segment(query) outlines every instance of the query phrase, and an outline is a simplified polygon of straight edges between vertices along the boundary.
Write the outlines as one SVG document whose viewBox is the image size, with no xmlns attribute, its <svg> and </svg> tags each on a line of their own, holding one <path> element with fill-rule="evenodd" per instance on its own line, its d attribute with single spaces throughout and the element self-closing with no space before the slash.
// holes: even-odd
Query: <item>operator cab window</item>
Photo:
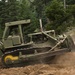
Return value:
<svg viewBox="0 0 75 75">
<path fill-rule="evenodd" d="M 7 32 L 6 30 L 5 39 L 10 36 L 19 35 L 19 32 L 18 25 L 14 26 L 9 26 Z"/>
<path fill-rule="evenodd" d="M 30 37 L 29 39 L 28 35 L 30 32 L 30 23 L 26 24 L 23 24 L 22 27 L 22 31 L 23 35 L 24 43 L 26 43 L 30 42 Z"/>
<path fill-rule="evenodd" d="M 19 33 L 18 29 L 19 31 L 18 26 L 12 26 L 8 29 L 11 29 L 9 31 L 9 35 L 15 36 L 13 35 L 19 35 Z"/>
</svg>

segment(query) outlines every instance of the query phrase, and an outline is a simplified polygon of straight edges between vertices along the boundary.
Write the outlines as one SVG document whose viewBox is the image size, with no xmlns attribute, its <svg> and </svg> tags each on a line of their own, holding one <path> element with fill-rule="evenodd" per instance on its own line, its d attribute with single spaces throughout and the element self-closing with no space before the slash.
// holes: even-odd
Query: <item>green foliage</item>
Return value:
<svg viewBox="0 0 75 75">
<path fill-rule="evenodd" d="M 8 2 L 5 2 L 5 0 L 1 0 L 3 1 L 0 1 L 0 36 L 2 36 L 2 33 L 4 29 L 4 24 L 7 22 L 26 19 L 31 19 L 32 22 L 31 25 L 27 26 L 25 30 L 26 30 L 25 33 L 26 34 L 34 32 L 34 31 L 39 29 L 39 18 L 42 18 L 43 22 L 43 26 L 45 26 L 47 30 L 48 29 L 53 29 L 57 31 L 57 33 L 60 33 L 66 30 L 66 28 L 70 26 L 75 24 L 75 5 L 69 5 L 67 9 L 65 10 L 63 6 L 63 0 L 33 0 L 31 3 L 30 0 L 8 0 Z M 75 1 L 73 0 L 66 0 L 66 3 L 69 4 L 75 4 Z M 51 24 L 46 25 L 47 21 L 47 17 L 49 19 L 50 23 Z"/>
<path fill-rule="evenodd" d="M 17 6 L 19 6 L 18 2 L 15 0 L 11 1 L 13 0 L 8 0 L 7 4 L 6 2 L 6 7 L 7 19 L 5 17 L 6 21 L 6 22 L 15 21 L 19 19 L 18 17 L 19 15 L 19 9 L 18 11 L 19 7 Z"/>
<path fill-rule="evenodd" d="M 27 2 L 25 1 L 27 0 L 22 0 L 22 1 L 19 7 L 20 7 L 20 16 L 19 14 L 20 19 L 29 19 L 30 17 L 30 8 Z"/>
<path fill-rule="evenodd" d="M 69 4 L 75 4 L 75 0 L 67 0 L 66 3 Z"/>
<path fill-rule="evenodd" d="M 34 8 L 34 12 L 35 10 L 38 16 L 38 18 L 43 18 L 44 14 L 45 16 L 44 12 L 46 5 L 47 5 L 52 1 L 50 0 L 34 0 L 33 4 L 32 2 L 32 7 Z"/>
<path fill-rule="evenodd" d="M 71 26 L 75 26 L 75 4 L 73 5 L 69 5 L 67 9 L 68 9 L 67 13 L 68 11 L 71 16 L 69 20 L 70 27 Z"/>
<path fill-rule="evenodd" d="M 30 18 L 31 20 L 31 24 L 28 26 L 26 28 L 24 33 L 27 34 L 32 33 L 37 29 L 39 28 L 39 24 L 37 16 L 35 12 L 31 12 Z"/>
<path fill-rule="evenodd" d="M 4 26 L 6 19 L 5 21 L 6 16 L 6 12 L 5 5 L 5 0 L 1 0 L 3 1 L 0 1 L 0 37 L 1 39 L 4 28 Z"/>
<path fill-rule="evenodd" d="M 13 0 L 8 0 L 8 2 L 5 2 L 5 0 L 1 0 L 3 1 L 0 1 L 0 20 L 1 28 L 4 28 L 4 24 L 7 22 L 18 20 L 19 13 L 18 12 L 18 4 L 16 0 L 11 1 Z"/>
<path fill-rule="evenodd" d="M 5 23 L 7 22 L 14 21 L 19 19 L 19 9 L 18 11 L 19 7 L 19 3 L 15 0 L 8 0 L 8 2 L 4 2 L 7 0 L 3 0 L 1 1 L 0 2 L 0 37 L 2 37 L 2 33 L 4 29 Z"/>
<path fill-rule="evenodd" d="M 48 18 L 52 21 L 59 20 L 65 16 L 65 11 L 64 11 L 62 2 L 58 2 L 57 0 L 53 0 L 50 4 L 51 5 L 47 6 L 46 10 L 46 14 Z"/>
<path fill-rule="evenodd" d="M 46 26 L 47 29 L 52 29 L 57 30 L 55 31 L 59 34 L 66 30 L 68 26 L 69 27 L 70 26 L 69 23 L 69 19 L 72 18 L 73 13 L 71 12 L 74 12 L 72 9 L 70 13 L 70 9 L 66 9 L 66 11 L 63 6 L 63 3 L 59 1 L 55 0 L 53 0 L 50 5 L 46 7 L 46 14 L 49 19 L 50 22 L 51 23 Z"/>
<path fill-rule="evenodd" d="M 70 8 L 71 13 L 75 19 L 75 5 L 71 5 Z"/>
</svg>

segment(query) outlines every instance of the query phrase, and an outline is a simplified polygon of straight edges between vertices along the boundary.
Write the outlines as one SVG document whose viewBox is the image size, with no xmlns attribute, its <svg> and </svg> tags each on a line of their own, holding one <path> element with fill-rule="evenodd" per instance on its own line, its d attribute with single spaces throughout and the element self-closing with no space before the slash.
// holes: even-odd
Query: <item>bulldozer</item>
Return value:
<svg viewBox="0 0 75 75">
<path fill-rule="evenodd" d="M 72 38 L 71 39 L 70 35 L 63 35 L 65 34 L 58 36 L 56 35 L 54 30 L 51 30 L 47 31 L 43 30 L 42 24 L 42 20 L 40 18 L 39 22 L 40 20 L 40 30 L 39 32 L 35 32 L 30 34 L 26 34 L 26 36 L 24 33 L 26 29 L 24 28 L 27 26 L 31 24 L 31 20 L 29 19 L 27 20 L 23 20 L 11 22 L 5 23 L 5 27 L 4 31 L 3 36 L 0 42 L 0 47 L 1 61 L 4 66 L 8 67 L 12 67 L 22 63 L 27 63 L 29 61 L 36 61 L 40 59 L 42 60 L 43 59 L 47 57 L 51 57 L 61 54 L 68 52 L 71 52 L 73 50 L 74 46 L 74 44 Z"/>
</svg>

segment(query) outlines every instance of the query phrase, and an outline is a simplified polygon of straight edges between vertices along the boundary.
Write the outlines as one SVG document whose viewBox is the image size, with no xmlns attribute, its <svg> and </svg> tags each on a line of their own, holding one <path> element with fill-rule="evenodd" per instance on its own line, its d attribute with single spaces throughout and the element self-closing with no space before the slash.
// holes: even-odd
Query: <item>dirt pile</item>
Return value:
<svg viewBox="0 0 75 75">
<path fill-rule="evenodd" d="M 64 65 L 67 66 L 71 66 L 75 65 L 75 52 L 71 52 L 61 55 L 56 56 L 54 60 L 53 61 L 54 64 Z"/>
<path fill-rule="evenodd" d="M 38 64 L 40 65 L 35 65 L 26 67 L 16 68 L 4 69 L 0 69 L 0 75 L 74 75 L 75 73 L 74 68 L 75 70 L 75 66 L 69 66 L 67 67 L 59 65 L 50 65 L 42 64 Z"/>
<path fill-rule="evenodd" d="M 52 62 L 54 63 L 50 64 L 39 64 L 31 65 L 24 67 L 11 68 L 7 69 L 0 69 L 0 75 L 74 75 L 75 73 L 74 69 L 75 71 L 75 52 L 70 52 L 72 53 L 69 53 L 57 56 L 55 58 Z"/>
</svg>

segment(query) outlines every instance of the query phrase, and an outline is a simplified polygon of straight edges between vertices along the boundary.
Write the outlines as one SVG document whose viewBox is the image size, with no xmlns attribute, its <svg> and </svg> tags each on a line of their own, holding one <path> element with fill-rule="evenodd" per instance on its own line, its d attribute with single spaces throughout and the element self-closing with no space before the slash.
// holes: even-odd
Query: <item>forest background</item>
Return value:
<svg viewBox="0 0 75 75">
<path fill-rule="evenodd" d="M 39 20 L 41 17 L 43 24 L 43 28 L 46 30 L 51 30 L 49 29 L 55 30 L 57 34 L 60 34 L 75 26 L 75 0 L 5 0 L 0 0 L 0 37 L 1 39 L 4 29 L 6 21 L 7 22 L 16 21 L 20 20 L 31 19 L 31 25 L 26 28 L 27 31 L 25 32 L 29 33 L 33 33 L 34 31 L 39 29 Z M 66 5 L 64 7 L 64 1 L 65 1 Z"/>
</svg>

